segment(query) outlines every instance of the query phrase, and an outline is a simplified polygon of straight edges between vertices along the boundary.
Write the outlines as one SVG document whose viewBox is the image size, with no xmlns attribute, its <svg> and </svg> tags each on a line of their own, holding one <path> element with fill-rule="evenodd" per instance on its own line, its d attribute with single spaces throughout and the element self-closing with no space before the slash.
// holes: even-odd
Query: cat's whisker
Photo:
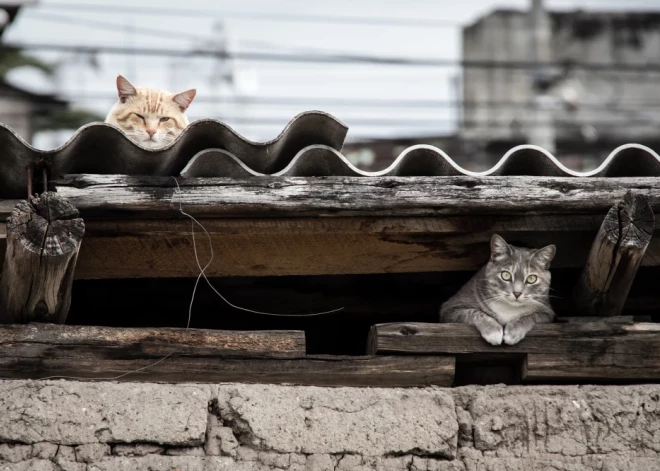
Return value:
<svg viewBox="0 0 660 471">
<path fill-rule="evenodd" d="M 544 299 L 545 298 L 550 298 L 563 299 L 565 298 L 561 296 L 549 295 L 537 295 L 529 294 L 525 296 L 527 296 L 531 298 L 540 298 Z"/>
</svg>

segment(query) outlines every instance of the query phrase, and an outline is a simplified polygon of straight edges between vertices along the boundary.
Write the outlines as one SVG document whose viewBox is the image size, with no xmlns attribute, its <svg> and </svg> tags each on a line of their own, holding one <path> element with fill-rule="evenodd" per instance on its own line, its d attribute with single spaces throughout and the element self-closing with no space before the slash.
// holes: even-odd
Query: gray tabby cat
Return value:
<svg viewBox="0 0 660 471">
<path fill-rule="evenodd" d="M 510 246 L 501 236 L 493 235 L 491 242 L 491 257 L 487 264 L 481 269 L 461 288 L 459 292 L 443 304 L 440 310 L 440 321 L 450 323 L 463 323 L 474 325 L 486 341 L 493 345 L 504 343 L 511 345 L 518 343 L 536 323 L 549 323 L 554 321 L 555 315 L 549 303 L 549 293 L 551 277 L 549 266 L 556 252 L 555 245 L 550 245 L 538 250 Z"/>
</svg>

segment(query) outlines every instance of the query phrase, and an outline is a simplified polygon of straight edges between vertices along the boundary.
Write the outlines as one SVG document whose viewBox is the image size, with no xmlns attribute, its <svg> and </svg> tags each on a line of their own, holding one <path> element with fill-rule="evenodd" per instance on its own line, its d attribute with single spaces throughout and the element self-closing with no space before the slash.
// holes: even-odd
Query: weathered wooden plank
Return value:
<svg viewBox="0 0 660 471">
<path fill-rule="evenodd" d="M 84 217 L 170 217 L 178 214 L 179 203 L 197 217 L 239 217 L 370 216 L 427 216 L 469 214 L 527 214 L 531 213 L 584 214 L 604 213 L 630 190 L 648 197 L 653 210 L 660 213 L 660 181 L 656 178 L 577 178 L 543 177 L 323 177 L 315 178 L 293 177 L 265 177 L 242 179 L 223 178 L 203 179 L 179 179 L 180 192 L 176 192 L 176 183 L 172 177 L 142 177 L 82 175 L 65 177 L 54 183 L 57 190 L 79 208 Z"/>
<path fill-rule="evenodd" d="M 607 316 L 617 316 L 621 313 L 634 279 L 651 239 L 655 224 L 654 212 L 649 205 L 646 197 L 628 192 L 622 201 L 611 208 L 604 220 L 591 248 L 588 259 L 574 292 L 574 300 L 580 310 L 590 315 Z"/>
<path fill-rule="evenodd" d="M 182 357 L 175 354 L 153 367 L 151 365 L 159 359 L 139 360 L 71 358 L 72 359 L 0 357 L 0 378 L 23 379 L 37 379 L 55 376 L 72 377 L 79 380 L 92 379 L 102 379 L 123 381 L 176 382 L 200 382 L 207 383 L 230 382 L 291 384 L 325 386 L 382 387 L 421 387 L 431 385 L 452 386 L 454 374 L 454 358 L 434 356 L 414 357 L 311 357 L 304 359 L 206 359 Z M 147 368 L 125 376 L 118 376 L 146 367 Z"/>
<path fill-rule="evenodd" d="M 562 222 L 559 217 L 519 216 L 416 218 L 291 218 L 249 219 L 208 219 L 202 221 L 211 236 L 215 258 L 207 271 L 210 276 L 320 275 L 327 274 L 355 274 L 475 270 L 488 259 L 488 240 L 493 230 L 514 243 L 540 247 L 553 243 L 559 248 L 552 267 L 582 267 L 603 216 L 575 215 Z M 197 275 L 189 220 L 134 220 L 110 221 L 86 219 L 86 236 L 81 248 L 75 275 L 79 279 L 153 277 L 189 277 Z M 660 236 L 648 247 L 643 266 L 660 265 Z M 206 236 L 197 228 L 197 246 L 201 260 L 207 261 L 210 254 Z M 3 242 L 0 238 L 0 255 Z"/>
<path fill-rule="evenodd" d="M 552 267 L 583 267 L 601 218 L 586 216 L 582 219 L 583 226 L 576 225 L 573 232 L 559 224 L 551 229 L 552 219 L 532 230 L 523 222 L 509 222 L 506 217 L 489 219 L 482 224 L 445 223 L 443 218 L 368 218 L 230 219 L 203 220 L 211 236 L 215 257 L 207 272 L 211 276 L 254 276 L 393 273 L 474 270 L 481 266 L 488 258 L 488 240 L 492 232 L 487 223 L 492 223 L 495 231 L 514 243 L 540 247 L 553 243 L 559 248 Z M 197 274 L 189 221 L 109 221 L 87 220 L 85 242 L 81 248 L 75 275 L 76 279 L 156 277 L 191 277 Z M 642 262 L 642 266 L 660 266 L 660 236 L 652 239 Z M 210 254 L 207 237 L 196 230 L 200 260 L 207 261 Z M 475 227 L 475 231 L 453 232 L 465 226 Z M 592 230 L 580 230 L 593 219 Z M 0 261 L 3 256 L 4 241 L 0 238 Z M 530 217 L 530 224 L 544 219 Z M 468 218 L 477 221 L 481 218 Z"/>
<path fill-rule="evenodd" d="M 7 222 L 7 232 L 8 236 L 0 286 L 0 323 L 24 323 L 34 321 L 65 323 L 71 301 L 71 290 L 78 253 L 85 229 L 84 223 L 75 207 L 55 193 L 47 192 L 37 196 L 30 196 L 29 201 L 22 201 L 17 204 Z"/>
<path fill-rule="evenodd" d="M 311 221 L 308 225 L 283 223 L 269 232 L 252 231 L 247 224 L 244 231 L 239 233 L 210 232 L 214 258 L 206 272 L 210 276 L 259 276 L 361 274 L 474 270 L 484 263 L 488 256 L 488 232 L 453 234 L 434 232 L 407 232 L 406 228 L 371 232 L 349 231 L 345 232 L 319 231 Z M 199 270 L 195 261 L 193 242 L 190 233 L 166 234 L 154 233 L 150 235 L 103 236 L 99 237 L 88 235 L 82 250 L 76 274 L 78 278 L 187 277 L 196 276 Z M 554 243 L 558 248 L 558 254 L 554 262 L 555 267 L 574 267 L 583 264 L 594 233 L 588 232 L 565 234 L 547 231 L 525 233 L 499 232 L 509 240 L 538 247 Z M 207 237 L 198 231 L 196 238 L 198 254 L 204 266 L 211 256 Z"/>
<path fill-rule="evenodd" d="M 170 328 L 120 328 L 89 326 L 77 326 L 33 323 L 26 325 L 14 325 L 0 326 L 0 357 L 10 357 L 20 352 L 20 357 L 25 358 L 59 357 L 63 359 L 88 356 L 99 359 L 110 358 L 140 359 L 161 357 L 175 350 L 179 356 L 205 358 L 209 360 L 216 358 L 304 358 L 306 349 L 304 331 L 234 331 Z"/>
<path fill-rule="evenodd" d="M 457 355 L 459 359 L 464 355 L 518 355 L 527 356 L 522 380 L 531 382 L 546 380 L 560 381 L 565 380 L 655 381 L 660 380 L 660 324 L 650 323 L 625 324 L 598 321 L 590 323 L 547 324 L 535 326 L 520 343 L 512 346 L 490 346 L 473 327 L 460 324 L 382 324 L 373 327 L 369 340 L 369 352 L 379 354 L 400 354 L 423 355 L 432 354 Z"/>
<path fill-rule="evenodd" d="M 206 382 L 286 383 L 334 386 L 368 386 L 393 387 L 434 385 L 451 386 L 454 374 L 454 357 L 369 357 L 305 356 L 304 333 L 291 331 L 236 332 L 188 329 L 129 329 L 31 324 L 26 326 L 0 326 L 0 378 L 37 379 L 56 376 L 80 379 L 101 379 L 129 381 Z"/>
<path fill-rule="evenodd" d="M 401 178 L 337 178 L 179 179 L 184 209 L 200 219 L 210 232 L 216 256 L 207 273 L 213 276 L 235 276 L 356 274 L 476 270 L 487 258 L 487 241 L 493 231 L 516 243 L 538 246 L 554 243 L 559 248 L 553 267 L 582 267 L 604 214 L 619 190 L 634 185 L 652 193 L 657 183 L 654 179 L 601 179 L 602 188 L 595 179 L 568 179 L 524 177 L 496 177 L 477 179 L 466 177 Z M 65 177 L 57 187 L 83 205 L 82 214 L 87 217 L 87 234 L 76 273 L 79 278 L 188 277 L 197 275 L 190 235 L 190 222 L 179 213 L 174 178 L 84 175 Z M 660 237 L 650 243 L 642 265 L 660 267 Z M 198 239 L 201 258 L 208 259 L 207 240 L 200 234 Z M 407 217 L 419 213 L 433 216 Z M 120 192 L 113 196 L 98 192 Z M 491 200 L 481 199 L 490 194 Z"/>
</svg>

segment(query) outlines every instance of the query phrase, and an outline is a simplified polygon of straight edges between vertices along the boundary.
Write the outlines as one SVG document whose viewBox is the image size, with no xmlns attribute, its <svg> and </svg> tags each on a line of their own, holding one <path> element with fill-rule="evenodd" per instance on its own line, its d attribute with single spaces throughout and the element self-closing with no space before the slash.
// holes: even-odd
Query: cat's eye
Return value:
<svg viewBox="0 0 660 471">
<path fill-rule="evenodd" d="M 136 116 L 143 121 L 146 121 L 144 116 L 143 116 L 139 114 L 135 113 Z"/>
<path fill-rule="evenodd" d="M 501 278 L 506 281 L 510 281 L 512 278 L 512 276 L 510 272 L 506 271 L 502 271 L 501 274 Z"/>
<path fill-rule="evenodd" d="M 163 123 L 168 121 L 171 119 L 168 117 L 162 117 L 161 119 L 160 117 L 160 122 Z"/>
<path fill-rule="evenodd" d="M 529 275 L 526 280 L 527 283 L 529 284 L 533 284 L 537 281 L 538 277 L 535 275 Z"/>
</svg>

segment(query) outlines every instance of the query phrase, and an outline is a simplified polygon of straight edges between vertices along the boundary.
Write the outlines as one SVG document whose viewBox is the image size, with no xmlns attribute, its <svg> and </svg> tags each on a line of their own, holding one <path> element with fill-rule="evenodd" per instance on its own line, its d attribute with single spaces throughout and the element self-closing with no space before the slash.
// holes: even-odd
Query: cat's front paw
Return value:
<svg viewBox="0 0 660 471">
<path fill-rule="evenodd" d="M 501 345 L 503 340 L 504 332 L 502 327 L 498 325 L 498 326 L 489 327 L 484 329 L 480 330 L 482 336 L 489 344 L 494 345 Z"/>
<path fill-rule="evenodd" d="M 525 328 L 518 326 L 515 324 L 509 324 L 504 328 L 504 333 L 503 340 L 505 344 L 510 345 L 514 345 L 521 341 L 525 336 L 527 332 Z"/>
</svg>

